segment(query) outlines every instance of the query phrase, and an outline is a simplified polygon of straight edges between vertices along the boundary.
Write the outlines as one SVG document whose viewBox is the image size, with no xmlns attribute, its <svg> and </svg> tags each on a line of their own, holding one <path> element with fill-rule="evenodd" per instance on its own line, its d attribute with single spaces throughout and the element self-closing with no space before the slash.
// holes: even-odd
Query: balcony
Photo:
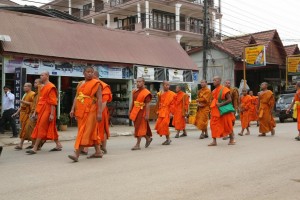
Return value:
<svg viewBox="0 0 300 200">
<path fill-rule="evenodd" d="M 126 3 L 132 0 L 111 0 L 110 3 L 110 7 L 114 7 L 121 4 Z"/>
</svg>

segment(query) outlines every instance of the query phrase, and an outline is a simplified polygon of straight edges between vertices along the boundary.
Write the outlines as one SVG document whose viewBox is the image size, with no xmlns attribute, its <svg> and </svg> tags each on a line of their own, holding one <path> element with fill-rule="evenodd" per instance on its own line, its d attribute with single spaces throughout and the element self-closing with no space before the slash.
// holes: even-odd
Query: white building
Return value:
<svg viewBox="0 0 300 200">
<path fill-rule="evenodd" d="M 86 20 L 97 25 L 109 28 L 127 30 L 145 34 L 156 35 L 163 37 L 170 37 L 175 39 L 187 50 L 193 47 L 202 46 L 203 34 L 203 20 L 204 0 L 103 0 L 55 0 L 41 7 L 49 10 L 50 9 L 55 9 L 66 12 L 70 14 Z M 216 2 L 213 0 L 208 0 L 208 10 L 210 22 L 210 34 L 212 38 L 219 38 L 221 34 L 217 33 L 221 31 L 221 22 L 222 16 L 220 6 L 220 0 Z"/>
</svg>

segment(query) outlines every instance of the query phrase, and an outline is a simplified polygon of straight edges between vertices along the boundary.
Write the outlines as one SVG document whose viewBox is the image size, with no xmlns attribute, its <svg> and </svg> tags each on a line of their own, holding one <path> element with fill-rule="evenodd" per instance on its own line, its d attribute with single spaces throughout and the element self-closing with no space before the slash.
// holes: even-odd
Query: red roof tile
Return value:
<svg viewBox="0 0 300 200">
<path fill-rule="evenodd" d="M 285 50 L 288 56 L 300 54 L 300 50 L 299 49 L 298 44 L 295 44 L 291 45 L 284 46 L 285 48 Z"/>
<path fill-rule="evenodd" d="M 52 18 L 33 15 L 8 11 L 0 10 L 0 20 L 1 34 L 10 35 L 12 42 L 3 42 L 2 46 L 4 53 L 17 53 L 41 56 L 82 60 L 89 61 L 99 61 L 158 66 L 173 68 L 184 69 L 198 70 L 196 65 L 178 43 L 174 39 L 143 35 L 137 33 L 104 28 L 93 25 Z"/>
</svg>

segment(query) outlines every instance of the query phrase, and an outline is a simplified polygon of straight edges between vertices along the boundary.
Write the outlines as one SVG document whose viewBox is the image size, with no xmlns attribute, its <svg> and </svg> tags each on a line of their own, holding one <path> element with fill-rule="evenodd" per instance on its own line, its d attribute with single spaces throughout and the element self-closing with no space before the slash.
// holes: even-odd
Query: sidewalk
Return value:
<svg viewBox="0 0 300 200">
<path fill-rule="evenodd" d="M 133 134 L 134 128 L 133 126 L 125 125 L 112 125 L 114 126 L 110 127 L 111 137 L 126 136 L 132 136 Z M 77 127 L 68 127 L 67 131 L 59 131 L 59 137 L 60 141 L 70 141 L 75 140 L 77 133 Z M 8 132 L 7 131 L 4 135 L 0 134 L 0 146 L 4 146 L 15 145 L 19 144 L 20 140 L 19 138 L 10 138 L 12 135 L 12 133 Z M 194 125 L 190 124 L 187 124 L 186 129 L 188 131 L 196 131 L 197 129 Z M 154 126 L 155 128 L 155 122 L 150 122 L 150 126 L 152 130 L 153 133 L 155 133 Z M 237 120 L 235 126 L 235 127 L 240 126 L 240 120 Z M 171 131 L 174 131 L 174 128 L 170 128 Z M 25 141 L 24 143 L 25 145 L 29 142 Z"/>
</svg>

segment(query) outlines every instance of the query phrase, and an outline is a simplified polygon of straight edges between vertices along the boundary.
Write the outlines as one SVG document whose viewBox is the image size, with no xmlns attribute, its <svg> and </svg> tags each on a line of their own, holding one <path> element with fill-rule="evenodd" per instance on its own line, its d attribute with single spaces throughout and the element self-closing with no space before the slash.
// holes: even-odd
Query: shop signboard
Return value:
<svg viewBox="0 0 300 200">
<path fill-rule="evenodd" d="M 157 67 L 141 66 L 135 66 L 135 74 L 134 78 L 136 79 L 140 77 L 144 78 L 147 81 L 164 81 L 165 79 L 165 69 L 161 67 Z"/>
<path fill-rule="evenodd" d="M 291 57 L 288 57 L 287 60 L 287 66 L 288 74 L 291 75 L 300 75 L 300 56 L 295 56 Z"/>
<path fill-rule="evenodd" d="M 15 74 L 14 87 L 15 103 L 15 110 L 18 110 L 20 107 L 20 101 L 22 97 L 22 69 L 19 65 L 18 67 L 15 67 Z M 15 119 L 16 123 L 17 124 L 21 123 L 20 122 L 18 117 Z"/>
<path fill-rule="evenodd" d="M 193 82 L 193 72 L 191 70 L 187 70 L 171 69 L 167 69 L 167 80 L 171 82 Z"/>
<path fill-rule="evenodd" d="M 18 67 L 22 67 L 23 59 L 22 57 L 5 56 L 4 59 L 4 64 L 3 62 L 4 68 L 4 72 L 7 73 L 15 73 L 15 68 Z"/>
<path fill-rule="evenodd" d="M 261 45 L 257 45 L 259 46 L 246 47 L 245 49 L 245 53 L 246 65 L 248 67 L 255 67 L 266 66 L 266 55 L 265 46 Z"/>
</svg>

